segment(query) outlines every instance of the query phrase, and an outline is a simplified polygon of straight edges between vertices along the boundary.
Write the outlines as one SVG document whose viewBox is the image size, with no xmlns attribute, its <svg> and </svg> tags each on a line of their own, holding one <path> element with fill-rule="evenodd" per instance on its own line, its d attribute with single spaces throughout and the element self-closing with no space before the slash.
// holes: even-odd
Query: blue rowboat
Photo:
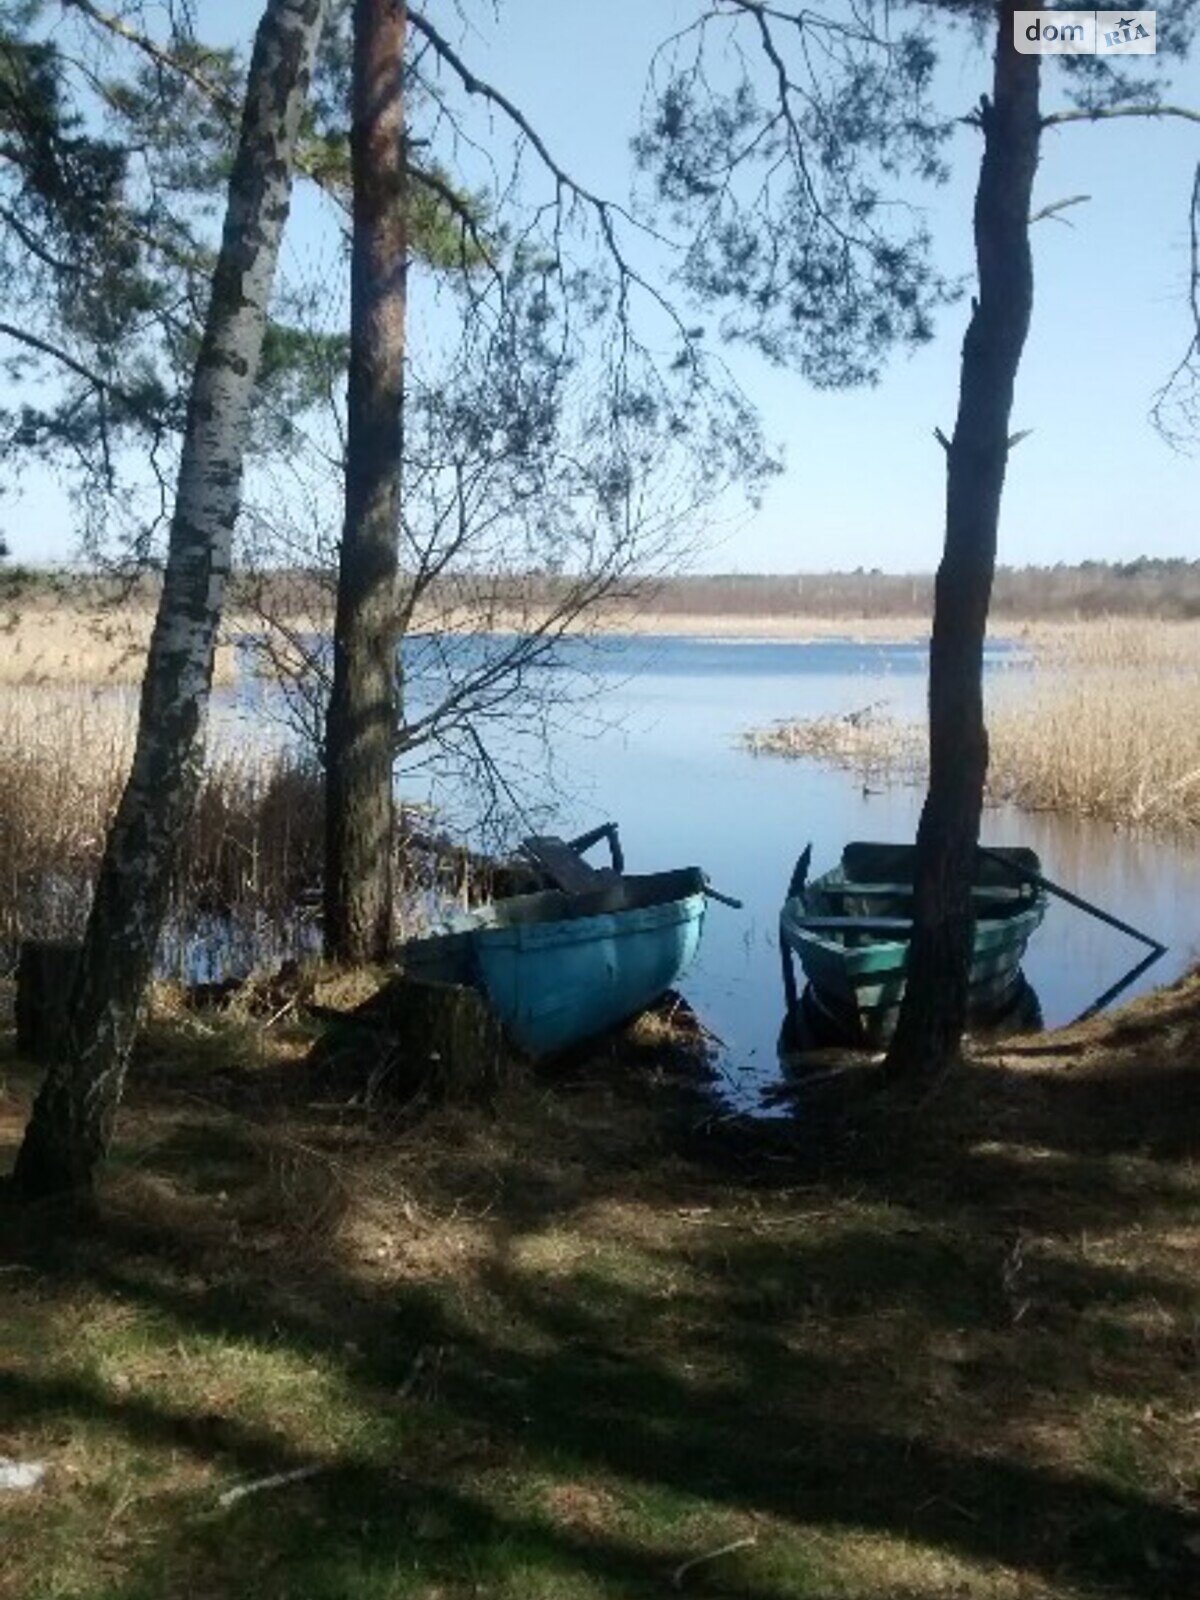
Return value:
<svg viewBox="0 0 1200 1600">
<path fill-rule="evenodd" d="M 619 876 L 578 894 L 552 890 L 500 900 L 454 919 L 449 933 L 407 943 L 396 953 L 402 972 L 414 978 L 464 983 L 479 989 L 514 1041 L 534 1058 L 552 1055 L 608 1030 L 642 1012 L 671 987 L 696 954 L 701 935 L 706 901 L 704 874 L 697 868 L 685 868 L 656 874 Z"/>
<path fill-rule="evenodd" d="M 846 846 L 839 866 L 807 883 L 807 853 L 802 857 L 780 914 L 780 946 L 790 1015 L 798 1015 L 821 1041 L 837 1040 L 873 1048 L 885 1046 L 894 1031 L 904 993 L 911 926 L 915 849 L 911 846 L 857 842 Z M 1031 995 L 1020 966 L 1028 941 L 1044 917 L 1047 898 L 1036 853 L 1024 848 L 1009 848 L 979 854 L 972 891 L 975 918 L 969 980 L 969 1023 L 979 1030 L 1021 1026 L 1027 1020 Z M 797 1000 L 792 958 L 798 958 L 809 985 L 801 1004 Z"/>
</svg>

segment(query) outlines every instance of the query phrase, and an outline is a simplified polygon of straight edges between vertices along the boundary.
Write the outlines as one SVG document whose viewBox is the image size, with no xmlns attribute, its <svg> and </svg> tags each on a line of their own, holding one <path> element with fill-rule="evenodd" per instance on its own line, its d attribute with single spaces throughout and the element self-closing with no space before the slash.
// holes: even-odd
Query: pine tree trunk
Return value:
<svg viewBox="0 0 1200 1600">
<path fill-rule="evenodd" d="M 354 963 L 387 957 L 392 914 L 393 764 L 400 701 L 396 599 L 399 533 L 407 267 L 406 170 L 403 68 L 407 15 L 403 0 L 356 0 L 352 146 L 354 214 L 345 517 L 339 565 L 333 684 L 326 729 L 326 794 L 325 937 L 328 954 Z"/>
<path fill-rule="evenodd" d="M 181 833 L 194 801 L 216 642 L 240 498 L 244 445 L 278 253 L 289 204 L 294 147 L 325 7 L 322 0 L 268 0 L 255 42 L 220 251 L 188 408 L 164 581 L 146 666 L 132 769 L 108 837 L 70 1002 L 66 1044 L 37 1097 L 14 1172 L 16 1191 L 30 1197 L 90 1190 L 95 1168 L 107 1151 L 165 912 Z"/>
<path fill-rule="evenodd" d="M 1028 219 L 1040 144 L 1039 57 L 1015 50 L 1013 0 L 1004 0 L 999 7 L 993 98 L 981 101 L 980 121 L 985 143 L 973 215 L 979 290 L 963 345 L 958 416 L 948 452 L 945 548 L 936 583 L 929 684 L 930 783 L 918 830 L 913 933 L 905 998 L 886 1064 L 897 1075 L 937 1073 L 957 1056 L 966 1022 L 973 922 L 971 893 L 988 759 L 983 703 L 983 651 L 993 576 L 1015 380 L 1031 316 L 1033 285 Z"/>
</svg>

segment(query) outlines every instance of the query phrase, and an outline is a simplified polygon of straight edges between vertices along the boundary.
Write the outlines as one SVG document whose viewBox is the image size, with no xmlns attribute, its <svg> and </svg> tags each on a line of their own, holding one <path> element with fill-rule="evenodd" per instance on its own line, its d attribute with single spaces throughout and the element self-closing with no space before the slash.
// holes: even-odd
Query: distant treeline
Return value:
<svg viewBox="0 0 1200 1600">
<path fill-rule="evenodd" d="M 860 569 L 852 572 L 793 575 L 722 575 L 675 577 L 654 586 L 653 609 L 665 615 L 803 616 L 877 618 L 921 616 L 931 613 L 934 581 L 929 574 L 894 574 Z M 1081 564 L 997 569 L 993 595 L 993 615 L 1017 619 L 1137 616 L 1174 619 L 1200 617 L 1200 561 L 1144 558 L 1119 565 L 1087 560 Z"/>
<path fill-rule="evenodd" d="M 933 576 L 859 569 L 847 572 L 782 575 L 694 575 L 624 581 L 604 605 L 635 606 L 666 617 L 881 618 L 927 616 L 933 605 Z M 1130 616 L 1181 619 L 1200 617 L 1200 560 L 1142 558 L 1124 563 L 1092 561 L 1043 567 L 1001 567 L 996 572 L 992 611 L 997 617 L 1025 620 Z M 434 610 L 531 609 L 550 604 L 571 585 L 571 578 L 533 573 L 500 577 L 479 574 L 441 577 L 425 597 Z M 149 577 L 128 583 L 71 573 L 0 567 L 0 601 L 64 599 L 152 602 L 157 582 Z M 265 603 L 281 613 L 304 605 L 320 610 L 329 600 L 328 576 L 276 569 L 256 576 L 235 575 L 229 599 L 231 609 Z"/>
</svg>

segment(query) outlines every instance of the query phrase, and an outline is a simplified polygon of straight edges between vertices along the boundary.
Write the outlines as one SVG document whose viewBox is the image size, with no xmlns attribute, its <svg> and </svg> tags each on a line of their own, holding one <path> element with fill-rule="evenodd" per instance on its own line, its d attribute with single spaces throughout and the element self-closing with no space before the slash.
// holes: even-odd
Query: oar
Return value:
<svg viewBox="0 0 1200 1600">
<path fill-rule="evenodd" d="M 1032 869 L 1020 866 L 1005 855 L 981 845 L 976 847 L 981 856 L 996 863 L 1023 881 L 1039 887 L 1148 947 L 1150 953 L 1073 1020 L 1079 1023 L 1100 1012 L 1164 955 L 1168 947 L 1157 940 Z"/>
<path fill-rule="evenodd" d="M 1163 947 L 1152 950 L 1127 973 L 1074 1019 L 1075 1023 L 1086 1021 L 1104 1009 L 1121 994 L 1159 959 L 1164 952 Z"/>
<path fill-rule="evenodd" d="M 734 909 L 744 909 L 744 902 L 714 889 L 705 878 L 703 893 L 708 897 Z"/>
<path fill-rule="evenodd" d="M 1022 880 L 1035 885 L 1149 947 L 1159 956 L 1165 953 L 1168 947 L 1150 936 L 1032 869 L 1021 866 L 999 852 L 981 845 L 977 847 L 980 855 L 996 863 Z"/>
</svg>

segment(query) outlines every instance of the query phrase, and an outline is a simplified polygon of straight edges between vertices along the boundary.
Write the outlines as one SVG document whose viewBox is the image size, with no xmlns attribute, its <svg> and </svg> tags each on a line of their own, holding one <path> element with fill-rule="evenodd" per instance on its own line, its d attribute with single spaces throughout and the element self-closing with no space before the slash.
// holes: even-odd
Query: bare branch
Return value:
<svg viewBox="0 0 1200 1600">
<path fill-rule="evenodd" d="M 668 243 L 663 235 L 634 217 L 625 207 L 598 194 L 581 183 L 556 159 L 545 141 L 519 107 L 499 88 L 476 75 L 442 33 L 418 10 L 409 10 L 410 27 L 425 39 L 438 57 L 455 75 L 468 95 L 481 98 L 498 109 L 528 142 L 554 180 L 558 195 L 569 194 L 590 208 L 597 220 L 603 239 L 620 275 L 622 300 L 629 284 L 636 284 L 669 318 L 688 344 L 687 330 L 674 307 L 628 260 L 617 234 L 615 219 L 620 218 L 640 234 L 662 243 Z"/>
<path fill-rule="evenodd" d="M 1086 194 L 1078 194 L 1053 202 L 1033 213 L 1029 219 L 1030 226 L 1041 220 L 1052 219 L 1061 221 L 1068 226 L 1074 226 L 1068 220 L 1060 216 L 1061 212 L 1070 207 L 1090 201 L 1091 196 Z"/>
<path fill-rule="evenodd" d="M 1175 448 L 1182 449 L 1200 432 L 1200 163 L 1194 174 L 1189 216 L 1189 285 L 1188 296 L 1192 325 L 1191 337 L 1183 356 L 1154 397 L 1150 413 L 1151 421 L 1162 437 Z M 1168 422 L 1168 410 L 1173 407 L 1179 410 L 1182 425 Z"/>
<path fill-rule="evenodd" d="M 1168 118 L 1177 118 L 1200 123 L 1200 110 L 1171 104 L 1115 106 L 1088 109 L 1068 109 L 1048 114 L 1043 118 L 1040 125 L 1044 128 L 1077 122 L 1091 122 L 1128 117 L 1157 119 Z"/>
</svg>

